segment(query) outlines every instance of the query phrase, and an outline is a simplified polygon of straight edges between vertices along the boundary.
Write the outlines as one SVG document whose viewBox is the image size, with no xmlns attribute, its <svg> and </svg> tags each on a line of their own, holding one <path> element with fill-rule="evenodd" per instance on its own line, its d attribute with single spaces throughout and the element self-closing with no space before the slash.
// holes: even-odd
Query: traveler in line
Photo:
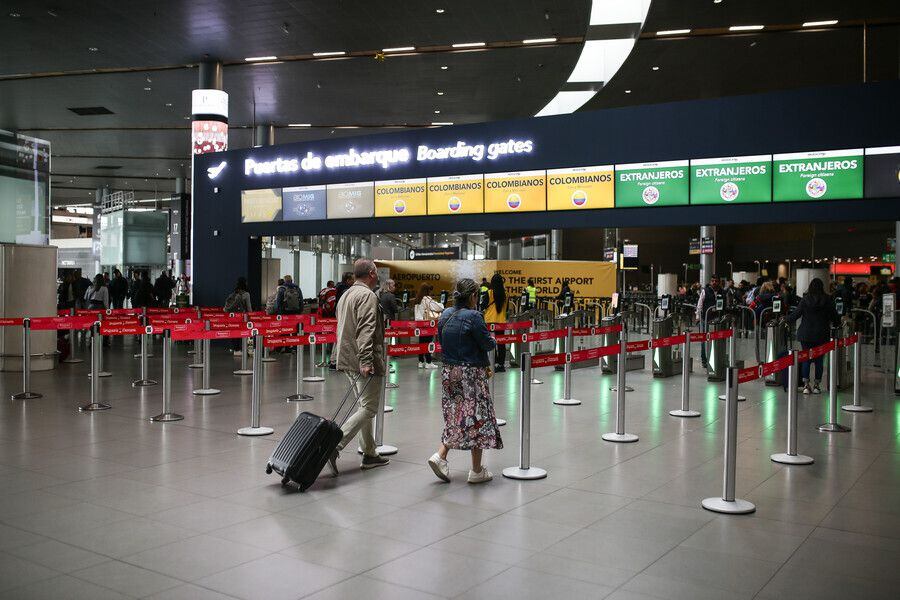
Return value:
<svg viewBox="0 0 900 600">
<path fill-rule="evenodd" d="M 276 297 L 275 304 L 275 314 L 297 314 L 302 313 L 303 305 L 303 299 L 302 292 L 297 284 L 294 283 L 291 275 L 285 275 L 283 279 L 283 285 L 279 286 Z"/>
<path fill-rule="evenodd" d="M 421 284 L 420 288 L 415 301 L 414 314 L 416 320 L 423 321 L 437 320 L 440 316 L 445 307 L 430 296 L 433 291 L 433 286 L 426 282 Z M 419 368 L 434 369 L 439 368 L 432 363 L 432 356 L 430 352 L 418 355 Z M 426 344 L 430 343 L 434 340 L 434 336 L 419 336 L 419 344 Z"/>
<path fill-rule="evenodd" d="M 172 278 L 168 276 L 166 271 L 164 269 L 154 283 L 153 291 L 156 298 L 157 306 L 165 308 L 170 305 L 172 294 L 175 284 Z"/>
<path fill-rule="evenodd" d="M 394 279 L 387 279 L 381 286 L 379 292 L 379 302 L 386 322 L 388 323 L 397 319 L 399 309 L 397 300 L 395 295 L 396 285 Z"/>
<path fill-rule="evenodd" d="M 102 274 L 97 274 L 94 279 L 92 286 L 85 292 L 84 299 L 86 306 L 92 310 L 104 310 L 109 308 L 109 292 Z"/>
<path fill-rule="evenodd" d="M 225 313 L 244 313 L 252 311 L 252 304 L 247 282 L 246 277 L 239 277 L 232 292 L 226 299 L 223 308 Z M 236 338 L 232 339 L 231 346 L 235 354 L 239 353 L 242 346 L 240 340 Z"/>
<path fill-rule="evenodd" d="M 319 315 L 324 318 L 334 318 L 336 313 L 337 295 L 334 281 L 329 280 L 326 285 L 318 294 L 318 299 Z"/>
<path fill-rule="evenodd" d="M 354 274 L 349 272 L 343 274 L 342 280 L 335 286 L 335 307 L 342 296 L 354 283 Z M 328 344 L 325 349 L 329 357 L 328 362 L 324 361 L 316 366 L 323 367 L 327 366 L 332 371 L 337 370 L 333 344 Z"/>
<path fill-rule="evenodd" d="M 441 442 L 437 452 L 426 461 L 437 477 L 446 482 L 450 482 L 450 471 L 447 456 L 450 449 L 471 451 L 472 467 L 468 474 L 467 482 L 474 484 L 490 481 L 493 475 L 482 463 L 483 449 L 501 449 L 503 445 L 496 419 L 488 381 L 491 375 L 487 352 L 495 348 L 495 342 L 489 333 L 482 314 L 476 310 L 478 287 L 473 279 L 462 279 L 457 284 L 454 294 L 455 306 L 444 310 L 438 324 L 438 339 L 442 346 L 444 365 L 442 369 L 442 410 L 444 425 Z"/>
<path fill-rule="evenodd" d="M 377 297 L 373 290 L 378 281 L 377 270 L 372 260 L 361 258 L 354 263 L 354 283 L 342 296 L 337 306 L 337 341 L 334 352 L 338 370 L 343 371 L 356 388 L 359 397 L 358 408 L 342 427 L 343 437 L 329 460 L 332 473 L 337 476 L 337 461 L 340 451 L 358 435 L 363 454 L 361 468 L 365 470 L 389 464 L 389 460 L 378 454 L 374 438 L 373 423 L 377 410 L 385 373 L 384 336 L 384 324 Z"/>
<path fill-rule="evenodd" d="M 696 307 L 695 318 L 699 325 L 699 330 L 704 333 L 708 331 L 707 314 L 707 310 L 716 305 L 716 295 L 721 291 L 719 279 L 717 275 L 712 275 L 708 284 L 701 289 Z M 706 344 L 701 344 L 701 362 L 703 367 L 707 368 Z"/>
<path fill-rule="evenodd" d="M 488 302 L 486 310 L 484 312 L 484 319 L 486 323 L 503 323 L 507 322 L 508 298 L 504 284 L 504 279 L 498 272 L 492 276 L 488 293 Z M 506 350 L 506 344 L 497 344 L 495 354 L 495 372 L 505 372 Z"/>
<path fill-rule="evenodd" d="M 119 269 L 115 269 L 113 273 L 113 277 L 110 282 L 108 288 L 113 308 L 120 309 L 124 307 L 125 299 L 128 293 L 128 283 Z"/>
<path fill-rule="evenodd" d="M 132 308 L 143 308 L 152 306 L 154 302 L 153 292 L 153 288 L 147 271 L 141 271 L 138 279 L 133 288 L 132 297 Z"/>
<path fill-rule="evenodd" d="M 807 292 L 801 300 L 798 306 L 787 315 L 786 320 L 791 323 L 801 320 L 797 333 L 797 338 L 801 343 L 802 349 L 808 349 L 828 342 L 831 336 L 831 327 L 839 325 L 840 319 L 836 312 L 832 298 L 825 293 L 824 285 L 821 279 L 815 278 L 810 282 Z M 815 366 L 815 378 L 814 383 L 810 378 L 810 361 L 806 361 L 801 364 L 801 375 L 804 394 L 821 394 L 820 385 L 822 376 L 824 356 L 820 356 L 812 361 Z"/>
<path fill-rule="evenodd" d="M 92 285 L 92 281 L 84 277 L 80 268 L 75 271 L 73 283 L 74 288 L 73 292 L 75 298 L 76 308 L 84 309 L 89 308 L 85 295 Z"/>
<path fill-rule="evenodd" d="M 567 313 L 574 310 L 574 294 L 570 288 L 570 284 L 568 279 L 564 279 L 562 283 L 561 290 L 557 297 L 557 301 L 558 309 L 563 313 Z"/>
<path fill-rule="evenodd" d="M 70 309 L 76 306 L 74 290 L 74 274 L 71 272 L 67 272 L 63 277 L 57 291 L 58 297 L 58 309 Z"/>
</svg>

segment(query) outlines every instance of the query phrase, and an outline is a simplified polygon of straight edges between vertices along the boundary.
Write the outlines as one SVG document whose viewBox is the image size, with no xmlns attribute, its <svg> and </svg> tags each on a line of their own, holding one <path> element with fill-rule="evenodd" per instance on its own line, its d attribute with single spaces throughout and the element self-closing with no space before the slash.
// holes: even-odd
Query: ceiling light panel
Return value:
<svg viewBox="0 0 900 600">
<path fill-rule="evenodd" d="M 243 60 L 246 62 L 250 62 L 269 61 L 277 60 L 277 56 L 260 56 L 256 57 L 247 57 Z"/>
<path fill-rule="evenodd" d="M 541 38 L 527 39 L 523 40 L 523 44 L 535 44 L 554 43 L 557 41 L 557 37 L 550 37 L 548 38 Z"/>
<path fill-rule="evenodd" d="M 684 35 L 691 33 L 691 29 L 674 29 L 670 30 L 657 31 L 656 35 L 659 36 Z"/>
<path fill-rule="evenodd" d="M 650 6 L 650 0 L 593 0 L 589 25 L 601 25 L 627 23 L 643 23 Z"/>
<path fill-rule="evenodd" d="M 568 81 L 573 83 L 578 82 L 608 82 L 612 76 L 621 66 L 634 46 L 635 40 L 630 38 L 624 39 L 587 41 Z"/>
<path fill-rule="evenodd" d="M 538 117 L 561 114 L 565 114 L 573 112 L 582 106 L 596 94 L 592 91 L 561 91 L 539 112 L 534 116 Z"/>
<path fill-rule="evenodd" d="M 464 43 L 458 43 L 452 44 L 452 48 L 471 48 L 482 47 L 486 46 L 486 42 L 468 42 Z"/>
<path fill-rule="evenodd" d="M 383 48 L 381 52 L 406 52 L 415 50 L 415 46 L 404 46 L 400 47 Z"/>
<path fill-rule="evenodd" d="M 838 20 L 834 20 L 812 21 L 805 22 L 801 25 L 804 27 L 813 27 L 832 26 L 837 24 Z"/>
<path fill-rule="evenodd" d="M 744 31 L 758 31 L 764 29 L 764 25 L 741 25 L 739 26 L 733 26 L 729 27 L 729 31 L 737 32 Z"/>
</svg>

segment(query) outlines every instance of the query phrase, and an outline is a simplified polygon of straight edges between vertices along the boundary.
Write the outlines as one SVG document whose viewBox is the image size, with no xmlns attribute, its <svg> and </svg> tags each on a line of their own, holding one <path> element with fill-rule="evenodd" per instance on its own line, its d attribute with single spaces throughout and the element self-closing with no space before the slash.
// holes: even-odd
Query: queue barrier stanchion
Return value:
<svg viewBox="0 0 900 600">
<path fill-rule="evenodd" d="M 398 453 L 398 448 L 392 445 L 384 444 L 383 439 L 384 435 L 386 386 L 387 378 L 387 373 L 384 374 L 382 387 L 380 385 L 378 409 L 376 410 L 375 423 L 374 438 L 376 446 L 376 450 L 379 455 L 392 455 Z M 382 351 L 384 352 L 385 365 L 387 365 L 386 349 Z M 363 454 L 362 448 L 358 447 L 356 452 Z"/>
<path fill-rule="evenodd" d="M 814 463 L 814 459 L 809 456 L 798 454 L 797 449 L 798 413 L 798 400 L 797 396 L 799 363 L 797 352 L 791 352 L 791 364 L 788 368 L 788 394 L 787 437 L 787 449 L 785 453 L 777 453 L 770 456 L 773 462 L 792 465 L 808 465 Z"/>
<path fill-rule="evenodd" d="M 627 369 L 626 365 L 627 349 L 627 330 L 623 320 L 621 333 L 620 334 L 619 353 L 617 364 L 617 371 L 616 375 L 617 383 L 615 387 L 616 393 L 616 428 L 614 432 L 606 433 L 601 436 L 603 440 L 611 442 L 622 443 L 630 443 L 637 442 L 639 438 L 634 434 L 626 433 L 625 428 L 625 394 L 628 390 L 625 374 Z"/>
<path fill-rule="evenodd" d="M 528 351 L 521 354 L 520 403 L 519 425 L 520 441 L 519 466 L 504 468 L 502 474 L 507 478 L 521 480 L 533 480 L 545 478 L 547 474 L 546 470 L 531 466 L 530 459 L 531 380 L 531 355 Z"/>
<path fill-rule="evenodd" d="M 532 355 L 532 342 L 528 339 L 534 332 L 534 326 L 528 328 L 528 332 L 524 334 L 523 345 L 522 343 L 523 349 L 522 354 L 529 353 L 527 354 Z M 530 383 L 534 385 L 538 385 L 543 384 L 543 381 L 536 378 L 531 378 Z M 530 396 L 530 389 L 529 394 Z"/>
<path fill-rule="evenodd" d="M 828 352 L 829 400 L 829 406 L 828 421 L 817 426 L 818 431 L 833 433 L 850 432 L 850 428 L 839 423 L 839 414 L 837 396 L 838 362 L 836 359 L 837 351 L 835 338 L 828 343 L 830 349 Z"/>
<path fill-rule="evenodd" d="M 325 378 L 316 374 L 315 349 L 315 335 L 311 334 L 309 338 L 310 351 L 309 366 L 310 375 L 303 376 L 303 381 L 313 383 L 324 382 Z M 310 318 L 310 328 L 316 325 L 317 321 L 315 317 Z"/>
<path fill-rule="evenodd" d="M 739 369 L 735 367 L 728 367 L 726 371 L 726 397 L 724 450 L 723 489 L 722 496 L 705 498 L 701 503 L 704 509 L 714 512 L 728 514 L 746 514 L 755 512 L 756 508 L 754 504 L 746 500 L 736 498 L 736 450 L 737 446 L 738 394 Z"/>
<path fill-rule="evenodd" d="M 735 327 L 732 327 L 731 334 L 728 339 L 728 348 L 729 366 L 737 368 L 738 366 L 736 353 L 737 351 L 736 347 L 737 339 L 737 331 Z M 746 397 L 739 394 L 737 398 L 739 402 L 748 400 Z M 719 400 L 724 401 L 728 398 L 726 394 L 722 394 L 718 396 Z"/>
<path fill-rule="evenodd" d="M 495 410 L 496 408 L 496 404 L 495 385 L 498 373 L 494 372 L 491 377 L 490 386 L 490 392 L 492 400 L 495 404 Z M 488 352 L 489 362 L 490 365 L 496 365 L 496 348 Z M 498 426 L 506 426 L 507 421 L 496 416 L 496 421 Z"/>
<path fill-rule="evenodd" d="M 691 360 L 691 332 L 685 332 L 682 348 L 682 363 L 681 409 L 669 411 L 670 416 L 685 418 L 695 418 L 701 416 L 701 412 L 690 409 L 690 390 Z"/>
<path fill-rule="evenodd" d="M 24 400 L 41 398 L 43 394 L 32 392 L 30 388 L 31 372 L 31 356 L 30 352 L 31 348 L 30 338 L 31 324 L 31 320 L 26 317 L 22 321 L 23 351 L 22 361 L 23 377 L 23 392 L 11 395 L 11 400 Z"/>
<path fill-rule="evenodd" d="M 112 374 L 104 369 L 104 362 L 102 348 L 102 338 L 100 325 L 95 329 L 97 330 L 92 331 L 92 338 L 91 342 L 92 346 L 92 363 L 93 361 L 93 353 L 94 351 L 93 346 L 96 340 L 98 348 L 97 367 L 96 372 L 93 368 L 87 377 L 92 378 L 95 376 L 102 378 L 110 377 Z M 96 335 L 97 340 L 93 339 Z"/>
<path fill-rule="evenodd" d="M 162 394 L 162 411 L 160 414 L 150 417 L 150 421 L 155 422 L 170 422 L 183 420 L 184 416 L 172 411 L 171 404 L 171 396 L 172 346 L 171 333 L 170 329 L 164 329 L 163 334 L 163 361 Z"/>
<path fill-rule="evenodd" d="M 241 365 L 239 369 L 233 371 L 233 374 L 241 376 L 246 376 L 253 375 L 254 371 L 249 367 L 248 352 L 249 338 L 245 337 L 241 337 L 241 351 L 240 355 Z M 255 349 L 254 356 L 255 358 L 256 352 L 260 349 Z"/>
<path fill-rule="evenodd" d="M 149 343 L 146 351 L 146 355 L 149 359 L 154 357 L 153 350 L 153 339 L 150 335 L 146 340 Z M 147 307 L 144 306 L 139 317 L 144 324 L 149 324 L 149 313 Z M 138 359 L 142 359 L 143 347 L 140 353 L 133 354 L 134 358 Z M 141 338 L 142 346 L 145 340 L 142 338 Z"/>
<path fill-rule="evenodd" d="M 296 346 L 296 393 L 286 396 L 286 402 L 307 401 L 315 400 L 313 396 L 302 392 L 302 385 L 304 380 L 303 373 L 304 367 L 303 365 L 305 344 L 301 343 Z M 298 336 L 303 336 L 303 328 L 302 323 L 298 326 Z"/>
<path fill-rule="evenodd" d="M 140 378 L 132 382 L 132 387 L 144 387 L 157 385 L 157 381 L 149 379 L 149 368 L 148 364 L 149 352 L 149 340 L 152 329 L 148 324 L 146 318 L 142 321 L 146 328 L 140 337 L 141 341 L 140 362 Z"/>
<path fill-rule="evenodd" d="M 254 337 L 257 350 L 254 352 L 253 363 L 251 389 L 251 426 L 238 429 L 236 434 L 244 436 L 259 436 L 268 435 L 274 433 L 274 429 L 270 427 L 265 427 L 260 425 L 261 402 L 260 395 L 262 372 L 262 357 L 263 337 L 254 329 L 251 333 Z"/>
<path fill-rule="evenodd" d="M 564 365 L 564 394 L 563 398 L 554 400 L 553 403 L 557 405 L 567 406 L 580 405 L 582 401 L 572 398 L 571 385 L 572 372 L 571 361 L 571 354 L 574 350 L 573 345 L 573 328 L 571 325 L 566 328 L 566 335 L 564 345 L 564 350 L 566 357 L 566 361 Z"/>
<path fill-rule="evenodd" d="M 188 364 L 188 368 L 195 369 L 204 369 L 203 350 L 203 340 L 199 339 L 194 339 L 193 350 L 188 350 L 188 354 L 193 354 L 194 358 L 194 362 Z"/>
<path fill-rule="evenodd" d="M 202 348 L 201 352 L 202 358 L 201 387 L 192 391 L 192 395 L 198 395 L 202 396 L 219 394 L 222 390 L 211 387 L 211 339 L 205 336 L 201 341 L 198 336 L 198 340 L 202 342 Z M 210 331 L 211 324 L 208 319 L 205 323 L 204 331 Z"/>
<path fill-rule="evenodd" d="M 873 407 L 861 404 L 861 344 L 858 333 L 848 339 L 853 346 L 853 393 L 852 391 L 853 400 L 852 404 L 842 406 L 842 410 L 850 412 L 873 412 Z"/>
<path fill-rule="evenodd" d="M 91 412 L 111 409 L 110 405 L 99 401 L 99 378 L 100 355 L 101 357 L 100 346 L 102 343 L 99 333 L 100 324 L 97 322 L 91 326 L 91 375 L 92 373 L 90 389 L 91 397 L 89 403 L 79 407 L 79 411 L 84 412 Z"/>
<path fill-rule="evenodd" d="M 69 342 L 70 350 L 69 355 L 67 358 L 60 361 L 61 363 L 72 364 L 82 363 L 84 359 L 76 357 L 75 352 L 77 346 L 76 337 L 76 333 L 78 330 L 74 328 L 69 328 Z M 73 317 L 77 316 L 75 308 L 71 308 L 68 316 Z"/>
</svg>

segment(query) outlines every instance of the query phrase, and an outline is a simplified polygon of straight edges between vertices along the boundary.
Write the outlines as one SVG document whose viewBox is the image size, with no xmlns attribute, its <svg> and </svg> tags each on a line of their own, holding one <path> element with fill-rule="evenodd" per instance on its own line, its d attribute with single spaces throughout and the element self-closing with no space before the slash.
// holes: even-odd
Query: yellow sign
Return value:
<svg viewBox="0 0 900 600">
<path fill-rule="evenodd" d="M 545 171 L 533 171 L 485 174 L 484 179 L 485 193 L 485 212 L 489 213 L 500 212 L 517 212 L 540 211 L 546 210 L 546 182 Z"/>
<path fill-rule="evenodd" d="M 614 188 L 613 165 L 558 169 L 547 171 L 547 210 L 570 210 L 608 208 L 614 207 Z"/>
<path fill-rule="evenodd" d="M 454 290 L 457 280 L 468 277 L 479 283 L 483 277 L 489 281 L 494 274 L 499 272 L 504 278 L 507 292 L 510 297 L 520 296 L 530 278 L 534 278 L 539 297 L 556 297 L 560 292 L 563 280 L 569 279 L 570 287 L 577 297 L 611 297 L 615 291 L 616 281 L 616 267 L 614 263 L 594 261 L 552 261 L 518 260 L 506 261 L 486 260 L 402 260 L 398 261 L 376 261 L 377 267 L 387 267 L 399 288 L 417 291 L 422 283 L 427 282 L 434 286 L 436 293 Z"/>
<path fill-rule="evenodd" d="M 484 212 L 484 203 L 483 174 L 428 178 L 427 211 L 429 215 L 446 215 L 480 213 Z"/>
<path fill-rule="evenodd" d="M 375 181 L 375 217 L 416 216 L 422 216 L 427 214 L 426 195 L 426 179 L 419 179 L 393 180 Z"/>
<path fill-rule="evenodd" d="M 282 210 L 282 190 L 280 189 L 267 189 L 245 190 L 241 191 L 241 211 L 243 223 L 280 221 Z"/>
</svg>

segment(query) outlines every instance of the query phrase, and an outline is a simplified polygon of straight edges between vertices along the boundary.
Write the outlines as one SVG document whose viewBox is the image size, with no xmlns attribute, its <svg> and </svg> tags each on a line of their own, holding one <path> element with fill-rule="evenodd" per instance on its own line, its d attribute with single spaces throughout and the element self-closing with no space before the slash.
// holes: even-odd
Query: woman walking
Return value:
<svg viewBox="0 0 900 600">
<path fill-rule="evenodd" d="M 801 318 L 797 333 L 797 338 L 801 343 L 803 349 L 809 349 L 828 342 L 831 336 L 831 326 L 839 326 L 840 320 L 831 297 L 825 293 L 823 282 L 818 278 L 814 278 L 810 283 L 807 291 L 797 307 L 793 309 L 785 319 L 792 323 Z M 821 394 L 820 385 L 822 377 L 824 355 L 812 360 L 815 366 L 815 379 L 814 384 L 810 379 L 810 361 L 806 361 L 801 364 L 801 375 L 804 394 Z M 835 381 L 830 385 L 836 385 Z"/>
<path fill-rule="evenodd" d="M 507 322 L 508 299 L 504 285 L 504 279 L 498 272 L 492 277 L 487 294 L 488 298 L 487 306 L 484 312 L 484 319 L 486 323 L 503 323 Z M 506 344 L 497 344 L 495 354 L 495 372 L 505 372 L 506 350 Z"/>
<path fill-rule="evenodd" d="M 440 317 L 444 307 L 442 304 L 434 300 L 430 295 L 433 291 L 433 286 L 428 283 L 423 283 L 420 287 L 418 294 L 415 301 L 414 315 L 416 320 L 425 321 L 436 320 Z M 437 365 L 432 364 L 432 357 L 431 353 L 427 352 L 418 356 L 419 368 L 432 369 L 438 368 Z M 434 336 L 419 336 L 419 344 L 427 344 L 433 342 Z"/>
<path fill-rule="evenodd" d="M 472 467 L 468 474 L 467 482 L 474 484 L 490 481 L 493 475 L 482 463 L 483 449 L 499 449 L 503 446 L 496 419 L 488 382 L 490 371 L 487 353 L 496 346 L 488 331 L 482 315 L 475 309 L 479 286 L 471 279 L 464 279 L 458 282 L 454 295 L 455 306 L 444 310 L 438 324 L 438 339 L 441 344 L 444 364 L 442 370 L 442 410 L 444 425 L 441 443 L 437 452 L 426 461 L 437 477 L 446 482 L 450 482 L 450 471 L 447 456 L 450 449 L 471 451 Z"/>
</svg>

